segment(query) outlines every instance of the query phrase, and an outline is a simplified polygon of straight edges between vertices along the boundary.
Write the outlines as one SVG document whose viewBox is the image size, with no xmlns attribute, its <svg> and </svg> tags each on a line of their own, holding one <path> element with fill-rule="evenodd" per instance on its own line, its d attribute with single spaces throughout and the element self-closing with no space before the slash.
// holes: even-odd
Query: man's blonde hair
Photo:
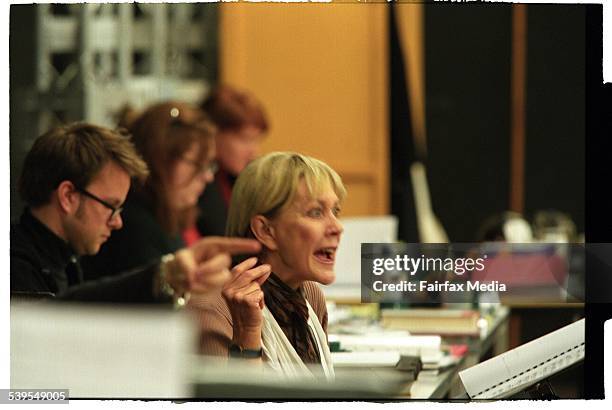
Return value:
<svg viewBox="0 0 612 410">
<path fill-rule="evenodd" d="M 341 202 L 346 197 L 346 190 L 340 177 L 334 170 L 325 163 L 315 158 L 293 152 L 272 152 L 250 163 L 240 174 L 233 188 L 226 229 L 227 236 L 252 237 L 250 223 L 253 216 L 262 215 L 271 218 L 287 206 L 292 203 L 298 188 L 300 181 L 304 181 L 309 195 L 315 197 L 324 189 L 329 186 L 335 193 Z"/>
</svg>

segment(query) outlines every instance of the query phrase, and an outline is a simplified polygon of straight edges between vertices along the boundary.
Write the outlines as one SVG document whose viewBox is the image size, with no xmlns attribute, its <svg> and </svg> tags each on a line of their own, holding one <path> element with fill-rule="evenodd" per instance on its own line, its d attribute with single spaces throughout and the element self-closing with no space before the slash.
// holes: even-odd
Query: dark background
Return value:
<svg viewBox="0 0 612 410">
<path fill-rule="evenodd" d="M 509 209 L 510 193 L 511 64 L 512 5 L 465 5 L 441 4 L 425 7 L 425 59 L 427 146 L 428 156 L 425 160 L 433 208 L 447 232 L 450 241 L 459 242 L 475 241 L 477 229 L 488 216 Z M 527 11 L 527 61 L 525 175 L 525 216 L 530 222 L 536 210 L 555 209 L 568 213 L 576 224 L 578 232 L 584 232 L 585 204 L 585 31 L 586 7 L 582 5 L 529 5 Z M 411 243 L 418 240 L 408 164 L 415 158 L 411 137 L 402 58 L 391 26 L 391 92 L 392 212 L 400 217 L 400 238 Z"/>
<path fill-rule="evenodd" d="M 445 5 L 425 8 L 426 112 L 428 158 L 418 158 L 426 162 L 433 208 L 445 228 L 451 242 L 475 241 L 476 228 L 489 214 L 509 209 L 510 157 L 510 97 L 511 5 L 471 5 Z M 586 243 L 612 243 L 612 224 L 610 195 L 612 140 L 612 83 L 603 85 L 602 66 L 602 5 L 561 5 L 528 5 L 526 117 L 525 216 L 530 220 L 536 210 L 552 208 L 569 213 L 579 232 L 585 232 Z M 400 218 L 399 238 L 408 242 L 418 242 L 418 237 L 408 162 L 417 159 L 414 148 L 407 136 L 411 136 L 402 59 L 393 25 L 390 23 L 391 95 L 391 186 L 392 212 Z M 612 317 L 612 304 L 594 302 L 611 299 L 612 281 L 609 270 L 586 276 L 586 352 L 584 366 L 584 398 L 604 398 L 603 349 L 603 322 Z M 587 256 L 587 270 L 595 268 Z M 541 320 L 534 325 L 542 327 L 546 321 Z"/>
</svg>

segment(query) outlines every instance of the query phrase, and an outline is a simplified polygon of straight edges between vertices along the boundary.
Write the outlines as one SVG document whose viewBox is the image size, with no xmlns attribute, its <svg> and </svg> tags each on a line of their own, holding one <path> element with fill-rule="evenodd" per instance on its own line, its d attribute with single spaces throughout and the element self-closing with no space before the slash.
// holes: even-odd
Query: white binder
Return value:
<svg viewBox="0 0 612 410">
<path fill-rule="evenodd" d="M 584 359 L 585 339 L 585 321 L 582 319 L 578 321 L 488 360 L 465 370 L 460 372 L 459 375 L 468 394 L 472 399 L 492 399 L 508 397 L 541 380 L 570 366 Z"/>
</svg>

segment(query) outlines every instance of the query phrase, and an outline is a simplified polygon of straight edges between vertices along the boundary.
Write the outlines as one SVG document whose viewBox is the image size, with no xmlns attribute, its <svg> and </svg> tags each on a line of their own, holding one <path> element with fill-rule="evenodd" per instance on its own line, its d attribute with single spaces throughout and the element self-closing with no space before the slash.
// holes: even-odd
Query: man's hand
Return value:
<svg viewBox="0 0 612 410">
<path fill-rule="evenodd" d="M 223 286 L 231 277 L 229 269 L 231 262 L 231 255 L 242 254 L 254 254 L 260 252 L 261 246 L 259 242 L 252 239 L 217 237 L 207 237 L 200 240 L 189 248 L 183 248 L 175 253 L 175 258 L 166 265 L 166 280 L 176 293 L 188 292 L 193 293 L 203 293 Z"/>
</svg>

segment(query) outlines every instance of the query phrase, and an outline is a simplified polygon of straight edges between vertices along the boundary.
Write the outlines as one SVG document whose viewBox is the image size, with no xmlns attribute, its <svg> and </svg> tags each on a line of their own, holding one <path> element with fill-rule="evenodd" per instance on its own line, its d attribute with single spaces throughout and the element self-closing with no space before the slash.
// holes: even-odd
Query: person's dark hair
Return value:
<svg viewBox="0 0 612 410">
<path fill-rule="evenodd" d="M 68 125 L 56 127 L 37 138 L 31 149 L 26 156 L 18 183 L 18 191 L 24 201 L 31 207 L 38 207 L 48 203 L 52 192 L 64 181 L 70 181 L 78 187 L 86 188 L 94 177 L 108 161 L 114 161 L 132 177 L 143 181 L 148 174 L 147 166 L 137 153 L 131 141 L 131 137 L 125 133 L 86 123 L 73 123 Z"/>
<path fill-rule="evenodd" d="M 482 242 L 505 241 L 505 236 L 503 230 L 504 225 L 507 219 L 505 213 L 502 212 L 491 215 L 484 220 L 478 229 L 476 236 L 476 241 Z"/>
<path fill-rule="evenodd" d="M 170 173 L 177 161 L 196 143 L 200 146 L 197 161 L 201 162 L 206 158 L 215 134 L 216 130 L 204 112 L 197 107 L 186 103 L 171 101 L 155 104 L 147 109 L 129 125 L 137 149 L 147 164 L 150 170 L 150 174 L 144 185 L 144 192 L 153 203 L 156 217 L 161 226 L 169 233 L 174 234 L 187 227 L 193 222 L 197 208 L 186 210 L 179 213 L 170 209 L 167 185 L 170 178 Z"/>
<path fill-rule="evenodd" d="M 268 131 L 269 126 L 265 111 L 261 103 L 251 94 L 245 91 L 236 89 L 227 85 L 221 85 L 214 89 L 202 103 L 201 107 L 210 117 L 220 131 L 238 131 L 246 126 L 253 126 L 264 133 Z"/>
</svg>

